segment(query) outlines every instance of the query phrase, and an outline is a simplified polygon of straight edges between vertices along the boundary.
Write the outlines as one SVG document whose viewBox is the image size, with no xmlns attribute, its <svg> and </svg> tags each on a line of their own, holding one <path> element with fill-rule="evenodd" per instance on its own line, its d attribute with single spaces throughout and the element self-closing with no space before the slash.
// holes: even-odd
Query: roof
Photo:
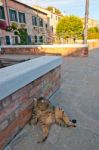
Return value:
<svg viewBox="0 0 99 150">
<path fill-rule="evenodd" d="M 47 15 L 47 13 L 43 11 L 39 10 L 38 9 L 26 4 L 21 2 L 18 0 L 11 0 L 22 5 L 24 5 L 24 6 L 34 10 L 35 11 L 37 11 L 45 15 Z"/>
<path fill-rule="evenodd" d="M 36 5 L 31 6 L 35 9 L 40 10 L 43 12 L 47 13 L 45 14 L 50 14 L 50 11 L 49 11 L 44 8 L 37 5 Z"/>
<path fill-rule="evenodd" d="M 59 16 L 64 16 L 61 14 L 52 13 L 52 12 L 47 10 L 44 8 L 37 5 L 33 5 L 33 8 L 41 11 L 48 14 L 49 16 L 49 14 L 53 14 Z"/>
</svg>

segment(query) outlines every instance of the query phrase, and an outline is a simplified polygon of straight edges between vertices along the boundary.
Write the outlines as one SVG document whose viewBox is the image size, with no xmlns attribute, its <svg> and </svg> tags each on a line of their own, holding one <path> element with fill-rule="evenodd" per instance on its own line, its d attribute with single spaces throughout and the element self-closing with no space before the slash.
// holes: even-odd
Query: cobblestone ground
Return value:
<svg viewBox="0 0 99 150">
<path fill-rule="evenodd" d="M 38 126 L 34 126 L 33 128 L 28 125 L 24 128 L 16 138 L 10 143 L 9 148 L 9 149 L 14 150 L 99 150 L 99 48 L 91 52 L 90 52 L 88 59 L 87 57 L 83 58 L 73 57 L 64 58 L 62 69 L 62 84 L 61 89 L 54 94 L 51 98 L 52 103 L 62 106 L 70 117 L 72 119 L 77 119 L 77 128 L 63 128 L 56 125 L 52 125 L 49 136 L 46 142 L 42 144 L 37 144 L 37 138 L 38 140 L 41 134 Z"/>
</svg>

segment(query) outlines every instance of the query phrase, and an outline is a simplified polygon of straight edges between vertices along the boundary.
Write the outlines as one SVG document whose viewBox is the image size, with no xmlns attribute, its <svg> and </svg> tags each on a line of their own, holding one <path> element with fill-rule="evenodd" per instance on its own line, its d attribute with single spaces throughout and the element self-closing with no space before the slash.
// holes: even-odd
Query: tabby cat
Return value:
<svg viewBox="0 0 99 150">
<path fill-rule="evenodd" d="M 55 123 L 61 126 L 74 127 L 76 127 L 76 124 L 75 126 L 76 120 L 73 124 L 73 121 L 70 121 L 70 120 L 66 114 L 65 113 L 63 109 L 61 108 L 56 107 L 51 104 L 50 101 L 42 97 L 38 98 L 40 99 L 34 99 L 34 103 L 32 113 L 33 111 L 32 115 L 31 124 L 34 124 L 39 123 L 41 128 L 43 132 L 43 138 L 39 141 L 37 142 L 39 143 L 43 142 L 47 139 L 49 132 L 49 128 L 50 130 L 51 125 Z"/>
</svg>

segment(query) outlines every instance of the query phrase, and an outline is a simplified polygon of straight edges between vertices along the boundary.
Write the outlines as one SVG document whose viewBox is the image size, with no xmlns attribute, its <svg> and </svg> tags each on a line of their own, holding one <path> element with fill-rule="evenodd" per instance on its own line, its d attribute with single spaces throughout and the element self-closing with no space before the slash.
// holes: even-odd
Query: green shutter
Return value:
<svg viewBox="0 0 99 150">
<path fill-rule="evenodd" d="M 19 22 L 21 22 L 21 19 L 20 12 L 18 12 L 19 18 Z"/>
<path fill-rule="evenodd" d="M 0 7 L 0 19 L 5 19 L 5 14 L 4 9 L 1 5 Z"/>
<path fill-rule="evenodd" d="M 26 23 L 25 14 L 23 14 L 24 19 L 24 23 Z"/>
<path fill-rule="evenodd" d="M 10 20 L 12 20 L 11 14 L 11 10 L 9 9 Z"/>
</svg>

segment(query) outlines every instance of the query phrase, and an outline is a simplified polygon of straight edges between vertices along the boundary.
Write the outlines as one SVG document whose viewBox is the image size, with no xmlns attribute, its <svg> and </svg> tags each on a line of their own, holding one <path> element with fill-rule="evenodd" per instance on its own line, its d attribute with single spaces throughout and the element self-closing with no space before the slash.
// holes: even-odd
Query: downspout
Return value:
<svg viewBox="0 0 99 150">
<path fill-rule="evenodd" d="M 8 26 L 10 26 L 10 23 L 8 10 L 7 0 L 5 0 L 6 13 L 7 15 Z"/>
</svg>

